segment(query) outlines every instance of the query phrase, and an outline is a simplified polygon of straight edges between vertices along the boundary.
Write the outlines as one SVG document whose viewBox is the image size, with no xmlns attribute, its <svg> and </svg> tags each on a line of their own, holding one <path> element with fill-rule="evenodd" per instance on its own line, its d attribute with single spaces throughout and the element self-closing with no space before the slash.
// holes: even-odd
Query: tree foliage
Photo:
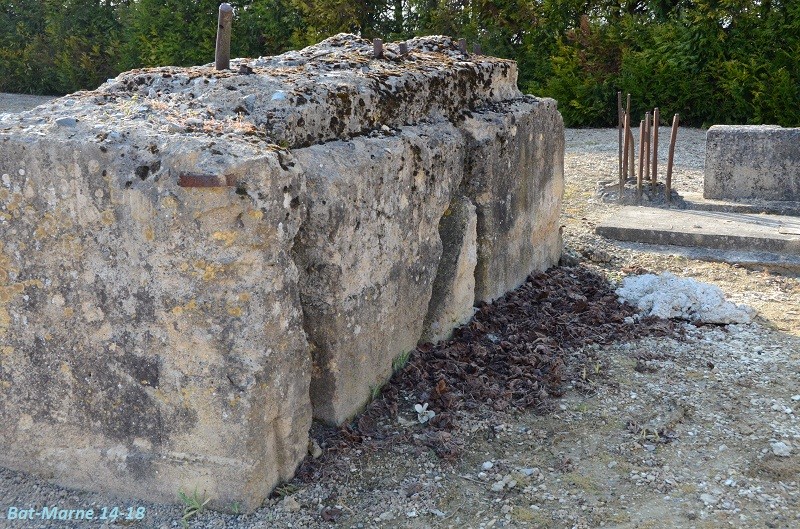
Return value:
<svg viewBox="0 0 800 529">
<path fill-rule="evenodd" d="M 232 0 L 236 10 L 232 46 L 233 56 L 271 55 L 306 45 L 342 31 L 391 40 L 429 34 L 448 34 L 481 44 L 484 53 L 515 59 L 519 66 L 519 84 L 524 91 L 556 98 L 569 126 L 595 126 L 615 124 L 616 91 L 631 92 L 636 116 L 657 105 L 666 118 L 679 111 L 683 123 L 773 123 L 789 126 L 800 126 L 800 3 L 796 0 Z M 213 60 L 218 0 L 0 0 L 0 91 L 56 94 L 94 87 L 121 71 L 141 66 L 205 64 Z"/>
</svg>

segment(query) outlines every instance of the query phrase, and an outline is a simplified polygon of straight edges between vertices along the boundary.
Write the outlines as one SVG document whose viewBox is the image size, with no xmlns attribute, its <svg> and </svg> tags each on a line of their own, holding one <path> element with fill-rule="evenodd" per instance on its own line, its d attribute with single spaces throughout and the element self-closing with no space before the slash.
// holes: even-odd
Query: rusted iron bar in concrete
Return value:
<svg viewBox="0 0 800 529">
<path fill-rule="evenodd" d="M 653 114 L 652 148 L 652 169 L 651 174 L 653 191 L 655 191 L 657 183 L 658 148 L 658 142 L 660 118 L 659 108 L 655 107 Z"/>
<path fill-rule="evenodd" d="M 226 175 L 206 174 L 198 173 L 184 172 L 179 174 L 178 181 L 178 186 L 183 187 L 227 187 L 235 185 L 234 177 Z"/>
<path fill-rule="evenodd" d="M 632 130 L 632 124 L 629 122 L 628 132 L 630 145 L 632 147 L 629 149 L 628 178 L 636 178 L 635 163 L 635 141 L 634 136 Z"/>
<path fill-rule="evenodd" d="M 458 46 L 459 50 L 462 54 L 466 54 L 467 52 L 467 46 L 466 39 L 462 38 L 458 40 Z"/>
<path fill-rule="evenodd" d="M 628 92 L 626 99 L 626 105 L 625 109 L 626 121 L 627 124 L 624 131 L 626 136 L 625 140 L 628 144 L 630 148 L 626 150 L 627 171 L 624 171 L 624 178 L 632 177 L 633 166 L 633 162 L 632 158 L 633 154 L 633 148 L 634 144 L 631 129 L 631 94 Z"/>
<path fill-rule="evenodd" d="M 645 121 L 641 119 L 639 129 L 639 163 L 637 179 L 637 199 L 641 199 L 642 192 L 643 176 L 643 169 L 644 151 L 645 141 L 644 137 L 645 129 Z"/>
<path fill-rule="evenodd" d="M 401 42 L 399 45 L 399 51 L 401 56 L 405 56 L 408 55 L 409 51 L 408 47 L 407 42 Z"/>
<path fill-rule="evenodd" d="M 650 145 L 651 122 L 651 115 L 648 111 L 645 116 L 645 137 L 644 176 L 644 180 L 647 181 L 650 179 L 650 151 L 651 143 Z"/>
<path fill-rule="evenodd" d="M 618 177 L 621 181 L 622 177 L 622 157 L 623 153 L 622 151 L 623 147 L 622 132 L 623 122 L 622 99 L 622 92 L 618 90 L 617 95 L 618 126 Z"/>
<path fill-rule="evenodd" d="M 673 118 L 668 155 L 667 168 L 665 183 L 665 187 L 666 199 L 668 203 L 671 203 L 671 197 L 672 175 L 674 156 L 675 147 L 679 123 L 679 114 L 676 113 Z"/>
<path fill-rule="evenodd" d="M 379 59 L 383 57 L 383 43 L 381 39 L 375 38 L 373 41 L 373 54 L 374 58 Z"/>
<path fill-rule="evenodd" d="M 623 164 L 622 175 L 619 182 L 619 202 L 624 203 L 625 181 L 628 171 L 628 153 L 630 148 L 632 148 L 629 141 L 629 126 L 630 114 L 626 111 L 624 118 L 624 135 L 623 158 Z"/>
<path fill-rule="evenodd" d="M 230 68 L 230 54 L 231 32 L 233 13 L 233 7 L 227 3 L 223 3 L 219 5 L 218 24 L 218 28 L 216 40 L 215 61 L 215 70 L 225 70 Z"/>
</svg>

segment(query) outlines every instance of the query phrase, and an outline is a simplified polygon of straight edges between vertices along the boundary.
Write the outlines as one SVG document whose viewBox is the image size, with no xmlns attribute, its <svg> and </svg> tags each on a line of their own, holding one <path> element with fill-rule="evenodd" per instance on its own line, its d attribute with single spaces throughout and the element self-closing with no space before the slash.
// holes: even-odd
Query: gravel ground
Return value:
<svg viewBox="0 0 800 529">
<path fill-rule="evenodd" d="M 203 512 L 189 519 L 189 526 L 200 528 L 343 528 L 512 527 L 563 528 L 800 528 L 800 280 L 795 276 L 782 276 L 724 264 L 689 260 L 677 248 L 656 248 L 604 240 L 593 233 L 594 224 L 618 207 L 594 199 L 595 184 L 616 174 L 616 130 L 567 130 L 566 187 L 563 218 L 566 252 L 614 282 L 631 273 L 668 271 L 719 285 L 732 301 L 752 305 L 761 314 L 753 324 L 723 326 L 680 324 L 683 336 L 651 337 L 603 346 L 591 345 L 571 356 L 598 359 L 554 401 L 551 413 L 500 411 L 481 406 L 464 417 L 458 434 L 463 449 L 457 461 L 442 460 L 430 449 L 402 442 L 377 450 L 364 443 L 326 455 L 332 448 L 322 441 L 321 475 L 314 482 L 295 481 L 279 488 L 279 494 L 254 513 L 239 515 Z M 101 494 L 72 491 L 14 471 L 0 470 L 0 527 L 21 528 L 143 527 L 156 529 L 181 527 L 182 507 L 152 504 Z M 52 522 L 7 520 L 10 507 L 39 509 L 43 506 L 84 509 L 144 508 L 142 521 Z M 680 129 L 675 175 L 678 192 L 701 190 L 705 134 L 702 130 Z M 427 426 L 404 420 L 396 426 L 412 435 L 423 435 Z M 413 402 L 399 414 L 414 418 Z"/>
<path fill-rule="evenodd" d="M 0 93 L 0 113 L 8 113 L 19 112 L 31 109 L 37 106 L 45 103 L 55 98 L 54 97 L 48 96 L 43 96 L 16 94 Z"/>
</svg>

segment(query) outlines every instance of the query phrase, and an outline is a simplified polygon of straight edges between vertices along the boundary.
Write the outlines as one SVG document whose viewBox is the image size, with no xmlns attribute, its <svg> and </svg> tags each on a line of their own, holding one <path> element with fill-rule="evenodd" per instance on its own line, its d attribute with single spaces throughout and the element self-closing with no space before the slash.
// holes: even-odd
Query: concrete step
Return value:
<svg viewBox="0 0 800 529">
<path fill-rule="evenodd" d="M 651 244 L 709 248 L 730 251 L 759 252 L 796 256 L 800 256 L 800 217 L 711 211 L 679 210 L 629 206 L 623 208 L 597 226 L 596 231 L 599 235 L 618 240 Z"/>
<path fill-rule="evenodd" d="M 728 212 L 760 214 L 761 213 L 776 215 L 800 216 L 800 202 L 794 201 L 743 200 L 738 200 L 706 199 L 699 193 L 686 193 L 682 195 L 686 209 L 695 210 Z"/>
</svg>

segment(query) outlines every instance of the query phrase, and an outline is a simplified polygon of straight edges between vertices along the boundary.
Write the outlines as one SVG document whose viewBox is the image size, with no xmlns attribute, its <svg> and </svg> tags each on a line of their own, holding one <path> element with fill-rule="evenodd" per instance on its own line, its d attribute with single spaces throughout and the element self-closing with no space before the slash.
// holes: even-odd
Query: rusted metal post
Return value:
<svg viewBox="0 0 800 529">
<path fill-rule="evenodd" d="M 658 141 L 660 118 L 659 108 L 655 107 L 653 114 L 652 148 L 652 169 L 651 174 L 653 191 L 655 191 L 657 183 L 658 148 Z"/>
<path fill-rule="evenodd" d="M 401 56 L 404 56 L 408 55 L 409 49 L 408 51 L 408 46 L 406 42 L 401 42 L 399 45 L 399 51 Z"/>
<path fill-rule="evenodd" d="M 458 47 L 459 51 L 463 54 L 467 54 L 467 46 L 466 39 L 462 38 L 458 40 Z"/>
<path fill-rule="evenodd" d="M 628 178 L 633 170 L 633 162 L 631 159 L 633 151 L 633 141 L 631 129 L 631 94 L 628 92 L 626 99 L 625 115 L 626 117 L 625 136 L 626 134 L 625 141 L 629 144 L 629 149 L 625 149 L 625 155 L 626 159 L 627 171 L 623 171 L 623 177 Z"/>
<path fill-rule="evenodd" d="M 644 170 L 644 180 L 648 182 L 650 175 L 650 143 L 651 115 L 648 111 L 645 116 L 645 147 Z"/>
<path fill-rule="evenodd" d="M 373 54 L 374 58 L 379 59 L 383 57 L 383 44 L 381 39 L 375 38 L 373 41 Z"/>
<path fill-rule="evenodd" d="M 216 39 L 215 66 L 215 70 L 225 70 L 230 68 L 230 54 L 231 32 L 233 13 L 233 7 L 227 3 L 223 3 L 219 5 L 218 24 L 218 30 Z"/>
<path fill-rule="evenodd" d="M 622 94 L 620 90 L 617 93 L 618 127 L 618 178 L 622 179 L 622 153 L 623 146 L 622 135 L 623 120 L 622 103 Z"/>
<path fill-rule="evenodd" d="M 645 120 L 641 120 L 639 128 L 639 164 L 637 180 L 637 199 L 641 199 L 643 179 L 643 163 L 644 157 L 645 135 Z"/>
<path fill-rule="evenodd" d="M 629 171 L 628 178 L 636 178 L 635 163 L 635 141 L 632 130 L 632 126 L 629 121 L 628 134 L 631 147 L 629 150 Z"/>
<path fill-rule="evenodd" d="M 667 202 L 671 203 L 672 170 L 673 168 L 674 153 L 679 123 L 679 115 L 676 113 L 673 118 L 668 155 L 666 179 L 665 182 L 665 190 Z"/>
<path fill-rule="evenodd" d="M 626 110 L 624 118 L 624 135 L 623 158 L 623 166 L 621 176 L 619 180 L 619 202 L 624 203 L 625 180 L 628 170 L 628 151 L 630 147 L 628 131 L 630 117 Z"/>
<path fill-rule="evenodd" d="M 476 43 L 474 46 L 474 55 L 482 55 L 482 50 L 481 45 Z"/>
</svg>

